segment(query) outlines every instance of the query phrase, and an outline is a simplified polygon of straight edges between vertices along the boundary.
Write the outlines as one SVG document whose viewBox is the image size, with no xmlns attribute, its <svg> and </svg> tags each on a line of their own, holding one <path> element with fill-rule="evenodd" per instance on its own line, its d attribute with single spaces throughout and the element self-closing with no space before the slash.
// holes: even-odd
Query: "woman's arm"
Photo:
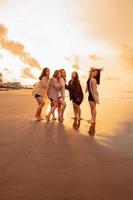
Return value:
<svg viewBox="0 0 133 200">
<path fill-rule="evenodd" d="M 65 84 L 65 89 L 67 90 L 71 89 L 69 87 L 69 85 Z"/>
<path fill-rule="evenodd" d="M 88 87 L 86 83 L 86 86 L 85 93 L 89 92 L 88 91 Z"/>
<path fill-rule="evenodd" d="M 65 88 L 66 90 L 70 90 L 70 82 L 69 80 L 68 84 L 65 84 Z"/>
</svg>

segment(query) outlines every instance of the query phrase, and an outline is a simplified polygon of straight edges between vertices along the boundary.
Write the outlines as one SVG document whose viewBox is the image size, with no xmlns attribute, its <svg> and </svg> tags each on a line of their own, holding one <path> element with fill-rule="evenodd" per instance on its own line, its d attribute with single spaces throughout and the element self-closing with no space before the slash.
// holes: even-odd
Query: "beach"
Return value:
<svg viewBox="0 0 133 200">
<path fill-rule="evenodd" d="M 48 100 L 42 114 L 44 120 L 40 122 L 35 121 L 34 116 L 36 108 L 36 101 L 32 96 L 30 90 L 0 91 L 0 151 L 0 200 L 89 200 L 133 200 L 133 194 L 133 120 L 133 99 L 102 98 L 98 110 L 97 123 L 93 126 L 86 121 L 91 117 L 86 95 L 82 107 L 82 118 L 84 119 L 77 123 L 72 119 L 73 115 L 71 102 L 66 97 L 67 105 L 65 113 L 65 119 L 63 123 L 55 121 L 46 122 L 45 116 L 49 108 Z"/>
</svg>

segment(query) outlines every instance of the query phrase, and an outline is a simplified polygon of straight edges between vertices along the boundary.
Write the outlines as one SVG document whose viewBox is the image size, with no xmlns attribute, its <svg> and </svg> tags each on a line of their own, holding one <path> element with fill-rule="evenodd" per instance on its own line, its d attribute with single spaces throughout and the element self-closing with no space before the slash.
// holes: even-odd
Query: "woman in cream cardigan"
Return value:
<svg viewBox="0 0 133 200">
<path fill-rule="evenodd" d="M 102 69 L 95 68 L 91 68 L 90 72 L 89 73 L 89 77 L 87 83 L 86 92 L 88 91 L 89 94 L 88 99 L 90 107 L 91 113 L 91 120 L 87 121 L 90 123 L 96 123 L 96 114 L 97 116 L 96 108 L 96 104 L 99 104 L 99 94 L 97 89 L 97 85 L 100 85 L 100 74 L 102 70 Z"/>
<path fill-rule="evenodd" d="M 57 108 L 58 108 L 58 104 L 60 104 L 61 108 L 59 113 L 59 117 L 58 118 L 60 122 L 63 122 L 63 113 L 66 106 L 66 104 L 64 100 L 63 86 L 62 79 L 61 75 L 60 70 L 56 70 L 54 73 L 52 78 L 51 79 L 50 84 L 48 90 L 48 96 L 51 101 L 51 108 L 49 112 L 46 116 L 46 118 L 49 122 L 50 118 L 51 115 L 55 116 L 54 115 L 54 113 Z"/>
<path fill-rule="evenodd" d="M 42 119 L 41 115 L 42 109 L 45 103 L 44 101 L 44 97 L 46 97 L 48 88 L 49 88 L 50 80 L 50 72 L 49 68 L 44 68 L 39 78 L 39 79 L 38 83 L 34 86 L 32 93 L 32 94 L 35 98 L 38 104 L 38 106 L 37 110 L 35 114 L 35 117 L 37 121 L 41 121 Z"/>
</svg>

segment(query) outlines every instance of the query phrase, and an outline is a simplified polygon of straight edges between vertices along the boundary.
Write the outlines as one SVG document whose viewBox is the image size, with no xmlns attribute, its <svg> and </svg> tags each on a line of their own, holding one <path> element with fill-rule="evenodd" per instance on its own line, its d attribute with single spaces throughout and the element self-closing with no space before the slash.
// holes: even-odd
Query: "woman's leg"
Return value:
<svg viewBox="0 0 133 200">
<path fill-rule="evenodd" d="M 77 104 L 73 103 L 73 109 L 75 117 L 76 119 L 77 117 L 77 110 L 76 105 Z"/>
<path fill-rule="evenodd" d="M 54 110 L 52 114 L 53 116 L 53 120 L 56 120 L 55 114 Z M 53 101 L 51 101 L 51 110 L 53 106 Z"/>
<path fill-rule="evenodd" d="M 77 109 L 78 115 L 78 120 L 82 119 L 81 118 L 81 109 L 79 105 L 78 105 Z"/>
<path fill-rule="evenodd" d="M 48 121 L 52 113 L 54 116 L 54 112 L 55 110 L 58 106 L 58 101 L 53 101 L 52 104 L 52 106 L 49 112 L 46 117 Z"/>
<path fill-rule="evenodd" d="M 66 107 L 66 103 L 63 98 L 60 98 L 58 102 L 59 102 L 58 105 L 58 109 L 59 121 L 61 121 L 62 123 L 63 119 L 64 113 Z"/>
<path fill-rule="evenodd" d="M 93 101 L 89 101 L 91 111 L 91 115 L 92 117 L 91 122 L 94 123 L 96 122 L 96 114 L 97 116 L 96 107 L 96 103 Z"/>
<path fill-rule="evenodd" d="M 36 98 L 36 99 L 38 103 L 38 107 L 36 112 L 35 117 L 37 120 L 41 120 L 42 119 L 41 116 L 42 109 L 45 104 L 43 98 L 41 97 L 40 97 Z"/>
<path fill-rule="evenodd" d="M 58 103 L 58 120 L 60 120 L 61 107 L 61 103 L 59 101 Z"/>
<path fill-rule="evenodd" d="M 77 115 L 77 119 L 80 120 L 81 118 L 81 110 L 80 105 L 75 104 L 76 111 Z"/>
</svg>

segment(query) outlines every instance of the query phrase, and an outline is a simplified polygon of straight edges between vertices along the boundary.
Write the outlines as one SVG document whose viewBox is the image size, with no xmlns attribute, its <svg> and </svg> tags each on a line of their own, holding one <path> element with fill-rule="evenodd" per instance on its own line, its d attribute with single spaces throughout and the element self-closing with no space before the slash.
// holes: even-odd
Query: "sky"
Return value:
<svg viewBox="0 0 133 200">
<path fill-rule="evenodd" d="M 48 66 L 51 70 L 51 76 L 55 69 L 65 68 L 69 79 L 72 71 L 77 70 L 83 82 L 86 82 L 88 75 L 89 67 L 105 67 L 102 76 L 104 88 L 109 87 L 120 89 L 132 90 L 133 80 L 133 27 L 133 0 L 50 0 L 0 0 L 0 70 L 3 74 L 5 80 L 12 81 L 21 81 L 22 83 L 29 84 L 35 83 L 43 67 Z"/>
</svg>

